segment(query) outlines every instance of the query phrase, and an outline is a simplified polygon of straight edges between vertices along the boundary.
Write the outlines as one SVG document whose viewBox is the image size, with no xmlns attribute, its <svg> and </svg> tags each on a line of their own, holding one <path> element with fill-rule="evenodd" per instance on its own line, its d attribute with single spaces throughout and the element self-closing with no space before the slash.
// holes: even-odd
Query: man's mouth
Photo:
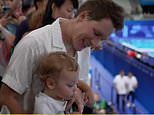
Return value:
<svg viewBox="0 0 154 115">
<path fill-rule="evenodd" d="M 92 44 L 88 41 L 90 40 L 85 39 L 84 41 L 83 39 L 83 44 L 84 48 L 87 47 L 88 47 Z"/>
</svg>

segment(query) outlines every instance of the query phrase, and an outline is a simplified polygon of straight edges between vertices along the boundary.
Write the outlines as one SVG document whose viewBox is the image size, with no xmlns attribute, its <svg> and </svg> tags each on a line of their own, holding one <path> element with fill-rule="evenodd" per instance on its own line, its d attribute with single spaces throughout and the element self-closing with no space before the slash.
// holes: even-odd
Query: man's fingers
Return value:
<svg viewBox="0 0 154 115">
<path fill-rule="evenodd" d="M 69 112 L 72 107 L 73 102 L 74 104 L 75 98 L 74 98 L 70 100 L 69 100 L 66 106 L 65 111 L 68 112 Z"/>
</svg>

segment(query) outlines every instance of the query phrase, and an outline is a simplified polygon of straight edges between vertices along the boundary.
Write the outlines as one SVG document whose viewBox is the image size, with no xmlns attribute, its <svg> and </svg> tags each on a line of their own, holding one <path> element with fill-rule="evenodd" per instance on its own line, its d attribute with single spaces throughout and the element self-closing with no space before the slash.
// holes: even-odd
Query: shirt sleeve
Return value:
<svg viewBox="0 0 154 115">
<path fill-rule="evenodd" d="M 34 38 L 27 39 L 29 38 L 23 38 L 26 40 L 24 40 L 16 47 L 14 52 L 11 58 L 5 74 L 2 80 L 2 82 L 9 86 L 9 87 L 15 91 L 20 94 L 23 94 L 30 85 L 32 80 L 32 73 L 34 65 L 34 60 L 36 53 L 35 49 L 33 45 L 35 44 L 29 40 Z"/>
<path fill-rule="evenodd" d="M 113 80 L 113 85 L 116 85 L 118 76 L 117 74 Z"/>
<path fill-rule="evenodd" d="M 134 86 L 137 86 L 138 84 L 136 77 L 133 77 L 133 82 Z"/>
</svg>

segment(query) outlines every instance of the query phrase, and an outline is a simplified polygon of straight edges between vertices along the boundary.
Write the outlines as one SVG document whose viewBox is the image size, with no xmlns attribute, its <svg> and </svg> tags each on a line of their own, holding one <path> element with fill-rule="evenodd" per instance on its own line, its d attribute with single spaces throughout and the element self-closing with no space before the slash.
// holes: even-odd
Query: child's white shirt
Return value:
<svg viewBox="0 0 154 115">
<path fill-rule="evenodd" d="M 62 101 L 56 100 L 51 97 L 50 97 L 44 93 L 38 93 L 40 94 L 36 96 L 35 99 L 34 113 L 37 114 L 64 114 L 65 109 L 66 105 L 66 101 Z"/>
</svg>

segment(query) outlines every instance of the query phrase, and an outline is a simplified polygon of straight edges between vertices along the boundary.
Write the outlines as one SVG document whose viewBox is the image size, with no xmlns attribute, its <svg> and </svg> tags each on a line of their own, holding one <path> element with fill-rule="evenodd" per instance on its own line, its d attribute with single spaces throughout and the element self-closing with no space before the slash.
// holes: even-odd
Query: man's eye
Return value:
<svg viewBox="0 0 154 115">
<path fill-rule="evenodd" d="M 95 32 L 95 36 L 99 36 L 101 35 Z"/>
<path fill-rule="evenodd" d="M 75 85 L 71 84 L 66 85 L 69 87 L 73 87 Z"/>
<path fill-rule="evenodd" d="M 102 34 L 101 33 L 94 30 L 94 35 L 98 37 L 102 37 Z"/>
</svg>

